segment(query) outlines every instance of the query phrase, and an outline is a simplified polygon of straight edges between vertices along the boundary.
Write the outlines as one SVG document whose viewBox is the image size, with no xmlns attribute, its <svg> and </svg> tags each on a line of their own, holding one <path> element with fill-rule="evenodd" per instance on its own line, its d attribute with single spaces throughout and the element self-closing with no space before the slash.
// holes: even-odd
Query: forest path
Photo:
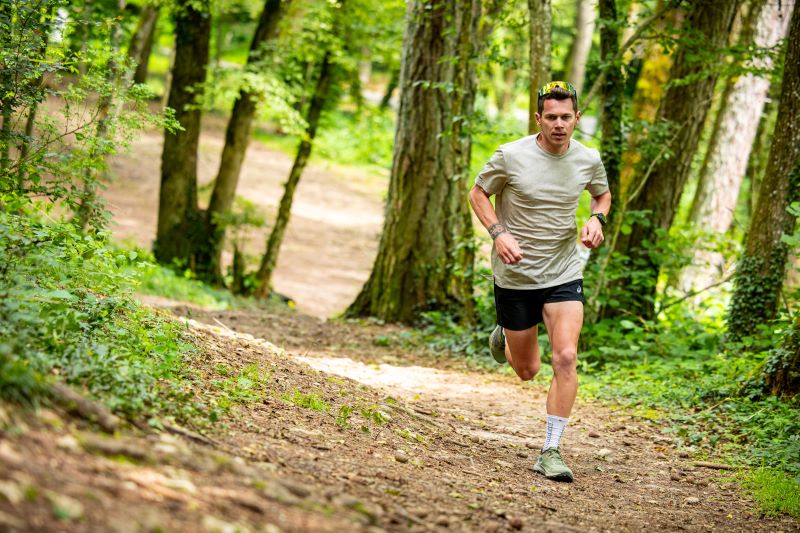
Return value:
<svg viewBox="0 0 800 533">
<path fill-rule="evenodd" d="M 561 448 L 577 476 L 574 484 L 550 482 L 531 471 L 544 435 L 544 406 L 548 380 L 542 377 L 524 384 L 511 375 L 489 372 L 453 359 L 441 358 L 390 340 L 403 338 L 402 328 L 359 322 L 321 322 L 314 318 L 287 311 L 207 311 L 177 307 L 171 311 L 196 319 L 227 335 L 265 338 L 283 349 L 295 363 L 306 364 L 321 373 L 291 377 L 293 391 L 319 389 L 322 396 L 332 398 L 330 411 L 321 417 L 312 411 L 277 422 L 263 414 L 240 424 L 231 439 L 238 446 L 255 449 L 265 446 L 263 434 L 274 436 L 265 447 L 305 483 L 325 486 L 324 492 L 345 493 L 377 510 L 375 524 L 389 530 L 524 531 L 769 530 L 797 528 L 788 520 L 764 520 L 730 480 L 730 473 L 696 466 L 697 461 L 674 447 L 672 439 L 653 422 L 591 402 L 578 401 Z M 354 420 L 346 431 L 331 423 L 344 406 L 352 406 Z M 358 411 L 367 406 L 390 416 L 383 426 Z M 341 376 L 362 385 L 356 388 L 331 376 Z M 288 431 L 302 438 L 285 440 Z M 365 433 L 357 429 L 363 423 L 370 429 Z"/>
<path fill-rule="evenodd" d="M 217 533 L 461 531 L 787 531 L 799 529 L 797 520 L 762 518 L 725 472 L 699 467 L 694 459 L 674 448 L 671 439 L 652 422 L 592 402 L 578 401 L 561 448 L 577 479 L 571 484 L 551 482 L 531 471 L 543 438 L 544 378 L 525 385 L 508 375 L 483 370 L 406 345 L 402 329 L 370 323 L 327 322 L 283 308 L 213 311 L 169 305 L 169 310 L 187 322 L 187 332 L 199 349 L 189 359 L 196 378 L 191 392 L 206 401 L 217 397 L 231 404 L 215 423 L 190 430 L 175 428 L 165 432 L 130 430 L 103 437 L 85 422 L 55 408 L 38 411 L 37 416 L 0 403 L 0 531 L 212 532 Z"/>
</svg>

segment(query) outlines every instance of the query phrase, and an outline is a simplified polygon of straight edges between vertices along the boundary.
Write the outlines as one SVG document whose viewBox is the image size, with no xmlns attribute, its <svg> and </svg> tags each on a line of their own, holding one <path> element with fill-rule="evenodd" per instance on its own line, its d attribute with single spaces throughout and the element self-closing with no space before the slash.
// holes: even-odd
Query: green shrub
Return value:
<svg viewBox="0 0 800 533">
<path fill-rule="evenodd" d="M 191 375 L 184 361 L 194 348 L 184 338 L 178 324 L 137 304 L 131 296 L 136 283 L 136 273 L 127 267 L 138 258 L 135 252 L 123 253 L 109 246 L 103 235 L 82 235 L 72 224 L 44 222 L 32 210 L 18 209 L 13 212 L 0 212 L 0 367 L 0 393 L 4 399 L 29 404 L 36 403 L 45 391 L 46 382 L 56 376 L 78 387 L 84 387 L 118 413 L 133 416 L 157 412 L 183 417 L 202 410 L 204 406 L 185 400 L 191 396 Z"/>
</svg>

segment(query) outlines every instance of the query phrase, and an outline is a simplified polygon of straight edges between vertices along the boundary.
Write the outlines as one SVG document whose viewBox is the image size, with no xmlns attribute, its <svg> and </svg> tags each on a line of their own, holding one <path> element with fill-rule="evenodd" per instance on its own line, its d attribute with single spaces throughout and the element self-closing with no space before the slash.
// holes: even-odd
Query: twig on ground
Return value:
<svg viewBox="0 0 800 533">
<path fill-rule="evenodd" d="M 218 325 L 231 332 L 235 331 L 233 330 L 216 318 L 214 317 L 212 317 L 212 321 L 213 319 Z"/>
<path fill-rule="evenodd" d="M 169 432 L 175 434 L 206 444 L 217 447 L 219 443 L 213 439 L 200 434 L 196 433 L 184 428 L 166 423 L 162 423 L 163 427 Z"/>
<path fill-rule="evenodd" d="M 711 469 L 724 470 L 733 470 L 736 468 L 730 465 L 718 463 L 708 462 L 704 462 L 695 462 L 694 465 L 698 467 L 702 467 Z"/>
<path fill-rule="evenodd" d="M 53 397 L 68 408 L 72 410 L 84 419 L 97 422 L 103 430 L 109 433 L 113 433 L 119 428 L 119 419 L 104 406 L 98 403 L 84 397 L 67 385 L 63 383 L 55 383 L 50 389 Z"/>
</svg>

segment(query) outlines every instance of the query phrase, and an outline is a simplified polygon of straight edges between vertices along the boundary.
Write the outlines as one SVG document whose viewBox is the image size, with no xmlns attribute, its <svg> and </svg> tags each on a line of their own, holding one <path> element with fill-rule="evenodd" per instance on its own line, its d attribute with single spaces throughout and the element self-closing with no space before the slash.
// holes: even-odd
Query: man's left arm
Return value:
<svg viewBox="0 0 800 533">
<path fill-rule="evenodd" d="M 581 241 L 586 247 L 591 249 L 596 248 L 604 241 L 603 227 L 601 221 L 595 216 L 591 216 L 582 228 L 581 235 Z M 608 214 L 611 206 L 611 193 L 608 191 L 600 195 L 593 197 L 591 203 L 591 214 L 602 213 L 604 216 Z"/>
</svg>

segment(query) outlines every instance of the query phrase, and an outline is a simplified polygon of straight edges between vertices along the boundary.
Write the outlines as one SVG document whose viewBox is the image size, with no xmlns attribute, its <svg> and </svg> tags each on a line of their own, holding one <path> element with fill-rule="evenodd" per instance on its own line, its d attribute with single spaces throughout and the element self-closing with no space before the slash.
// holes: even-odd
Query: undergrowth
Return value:
<svg viewBox="0 0 800 533">
<path fill-rule="evenodd" d="M 196 350 L 178 323 L 136 302 L 132 296 L 141 271 L 152 267 L 134 251 L 124 252 L 110 245 L 105 235 L 81 234 L 72 224 L 47 220 L 47 216 L 29 206 L 0 213 L 0 398 L 25 405 L 35 405 L 47 397 L 51 380 L 61 379 L 99 399 L 118 414 L 130 418 L 145 419 L 152 416 L 167 416 L 185 420 L 206 416 L 210 408 L 194 395 L 194 375 L 187 364 Z"/>
</svg>

